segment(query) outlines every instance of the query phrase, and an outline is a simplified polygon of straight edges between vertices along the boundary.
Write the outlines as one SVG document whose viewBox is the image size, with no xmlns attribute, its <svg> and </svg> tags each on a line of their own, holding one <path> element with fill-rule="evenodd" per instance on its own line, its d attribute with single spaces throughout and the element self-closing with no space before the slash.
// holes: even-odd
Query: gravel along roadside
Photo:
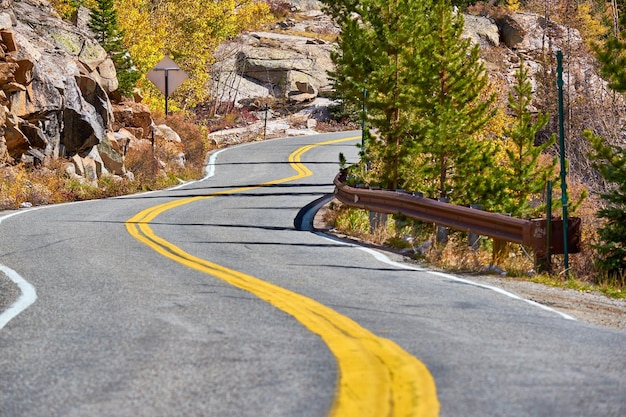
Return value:
<svg viewBox="0 0 626 417">
<path fill-rule="evenodd" d="M 621 330 L 626 331 L 626 299 L 617 299 L 609 298 L 602 294 L 594 292 L 578 291 L 573 289 L 553 287 L 520 279 L 490 276 L 472 276 L 468 279 L 478 282 L 502 288 L 517 295 L 550 307 L 567 314 L 581 321 Z"/>
</svg>

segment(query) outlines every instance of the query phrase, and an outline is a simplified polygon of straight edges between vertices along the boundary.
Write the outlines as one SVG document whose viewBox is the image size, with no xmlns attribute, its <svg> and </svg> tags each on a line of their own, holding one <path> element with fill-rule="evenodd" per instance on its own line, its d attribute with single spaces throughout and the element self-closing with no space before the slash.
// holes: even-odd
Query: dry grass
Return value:
<svg viewBox="0 0 626 417">
<path fill-rule="evenodd" d="M 166 119 L 156 120 L 157 124 L 165 123 L 176 131 L 182 139 L 180 144 L 157 139 L 153 150 L 150 141 L 140 141 L 134 144 L 127 153 L 125 162 L 127 170 L 133 173 L 134 179 L 111 176 L 103 176 L 93 183 L 66 173 L 65 166 L 69 162 L 61 160 L 54 161 L 41 168 L 35 168 L 22 165 L 0 167 L 0 210 L 17 209 L 24 206 L 34 206 L 72 201 L 78 201 L 130 194 L 141 191 L 167 188 L 186 180 L 196 179 L 202 176 L 207 153 L 211 149 L 206 137 L 206 129 L 196 124 L 195 120 L 179 115 L 173 115 Z M 181 155 L 184 155 L 185 165 L 180 165 Z"/>
</svg>

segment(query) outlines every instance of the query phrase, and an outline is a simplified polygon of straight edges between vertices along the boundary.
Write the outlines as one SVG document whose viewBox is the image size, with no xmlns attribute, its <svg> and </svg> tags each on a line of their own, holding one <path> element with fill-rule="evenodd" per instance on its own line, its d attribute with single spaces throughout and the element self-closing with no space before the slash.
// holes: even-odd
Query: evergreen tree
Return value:
<svg viewBox="0 0 626 417">
<path fill-rule="evenodd" d="M 595 161 L 594 166 L 600 173 L 613 187 L 609 192 L 602 194 L 602 198 L 608 203 L 606 208 L 601 209 L 598 213 L 598 217 L 606 219 L 606 224 L 598 230 L 600 241 L 595 247 L 599 255 L 598 266 L 612 277 L 619 278 L 626 276 L 626 149 L 606 144 L 602 138 L 595 135 L 591 131 L 586 131 L 585 135 L 592 145 L 594 150 L 590 157 Z"/>
<path fill-rule="evenodd" d="M 486 72 L 480 63 L 478 46 L 471 47 L 469 40 L 462 39 L 463 17 L 445 0 L 426 1 L 406 0 L 328 1 L 324 1 L 327 11 L 341 24 L 340 52 L 333 56 L 338 70 L 333 74 L 336 88 L 346 100 L 358 105 L 367 88 L 367 124 L 378 131 L 378 136 L 368 141 L 364 150 L 370 179 L 385 188 L 404 188 L 422 191 L 436 197 L 459 197 L 458 202 L 467 202 L 468 184 L 482 187 L 480 192 L 489 193 L 494 177 L 482 175 L 494 164 L 490 151 L 493 144 L 473 140 L 473 135 L 481 129 L 492 114 L 489 109 L 493 96 L 483 100 L 481 95 L 488 81 Z"/>
<path fill-rule="evenodd" d="M 504 133 L 510 138 L 510 145 L 506 150 L 508 165 L 503 178 L 503 184 L 506 184 L 506 198 L 501 209 L 515 217 L 526 218 L 536 214 L 530 203 L 530 198 L 534 195 L 541 194 L 545 189 L 548 180 L 554 178 L 554 170 L 557 162 L 555 157 L 551 164 L 543 167 L 539 165 L 539 156 L 556 141 L 555 135 L 543 144 L 535 146 L 536 134 L 549 122 L 549 115 L 540 113 L 534 119 L 528 107 L 532 104 L 532 90 L 527 68 L 522 59 L 520 68 L 516 73 L 516 83 L 509 94 L 508 105 L 515 117 L 514 124 Z"/>
<path fill-rule="evenodd" d="M 613 187 L 609 192 L 602 194 L 602 198 L 607 202 L 607 207 L 599 211 L 597 216 L 607 220 L 606 224 L 598 230 L 600 242 L 595 247 L 599 254 L 598 266 L 612 277 L 623 279 L 626 272 L 626 148 L 607 144 L 604 139 L 595 135 L 590 131 L 584 131 L 585 136 L 591 143 L 594 151 L 590 156 L 594 161 L 594 166 L 608 183 Z M 620 92 L 626 92 L 626 41 L 621 40 L 619 31 L 615 37 L 608 40 L 603 48 L 597 47 L 598 58 L 602 66 L 602 73 L 609 78 L 611 87 Z M 624 10 L 624 1 L 620 1 L 619 5 L 621 9 L 620 27 L 622 31 L 626 25 L 626 10 Z"/>
<path fill-rule="evenodd" d="M 422 57 L 420 70 L 410 74 L 412 119 L 410 129 L 415 136 L 413 151 L 422 155 L 421 163 L 404 168 L 415 173 L 417 182 L 409 188 L 422 187 L 431 197 L 448 198 L 458 204 L 467 204 L 481 200 L 491 192 L 494 183 L 491 172 L 495 162 L 490 156 L 492 144 L 485 141 L 478 141 L 475 136 L 494 114 L 490 109 L 495 96 L 483 97 L 483 93 L 488 83 L 487 73 L 480 61 L 478 45 L 471 46 L 471 40 L 462 38 L 464 22 L 462 14 L 455 12 L 446 0 L 436 0 L 431 10 L 424 18 L 428 27 L 425 36 L 420 39 L 419 53 Z M 415 51 L 404 50 L 404 54 L 411 54 Z"/>
<path fill-rule="evenodd" d="M 95 0 L 96 5 L 91 11 L 89 27 L 93 32 L 96 39 L 105 50 L 109 53 L 116 68 L 119 85 L 118 92 L 123 95 L 131 95 L 140 74 L 135 69 L 131 58 L 123 43 L 123 32 L 119 27 L 114 0 Z"/>
<path fill-rule="evenodd" d="M 377 137 L 367 141 L 362 153 L 368 166 L 370 179 L 385 188 L 398 188 L 400 182 L 400 168 L 410 152 L 408 126 L 412 111 L 409 106 L 413 86 L 406 84 L 411 74 L 419 71 L 422 55 L 418 53 L 408 54 L 402 51 L 420 51 L 420 41 L 425 35 L 424 15 L 429 2 L 415 0 L 366 0 L 362 1 L 346 0 L 335 1 L 325 0 L 326 10 L 343 27 L 339 43 L 339 52 L 332 56 L 338 68 L 333 75 L 336 89 L 347 103 L 361 107 L 365 91 L 367 99 L 367 126 L 378 131 Z"/>
</svg>

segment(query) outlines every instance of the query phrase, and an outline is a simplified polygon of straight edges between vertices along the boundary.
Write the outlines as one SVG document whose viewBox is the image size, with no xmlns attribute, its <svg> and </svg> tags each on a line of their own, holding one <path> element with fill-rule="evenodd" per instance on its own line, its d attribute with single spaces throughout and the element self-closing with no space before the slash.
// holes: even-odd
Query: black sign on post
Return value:
<svg viewBox="0 0 626 417">
<path fill-rule="evenodd" d="M 181 85 L 188 77 L 186 73 L 169 57 L 165 56 L 147 75 L 147 78 L 165 95 L 165 115 L 168 116 L 168 102 L 169 94 Z"/>
</svg>

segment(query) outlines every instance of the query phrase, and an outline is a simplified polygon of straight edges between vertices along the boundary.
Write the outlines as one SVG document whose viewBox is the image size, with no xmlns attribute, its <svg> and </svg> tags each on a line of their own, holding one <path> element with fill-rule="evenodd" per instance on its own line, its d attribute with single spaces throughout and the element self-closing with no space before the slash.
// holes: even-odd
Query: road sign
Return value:
<svg viewBox="0 0 626 417">
<path fill-rule="evenodd" d="M 165 56 L 146 76 L 165 96 L 165 114 L 168 115 L 168 102 L 169 94 L 181 85 L 188 77 L 186 73 L 169 57 Z"/>
</svg>

